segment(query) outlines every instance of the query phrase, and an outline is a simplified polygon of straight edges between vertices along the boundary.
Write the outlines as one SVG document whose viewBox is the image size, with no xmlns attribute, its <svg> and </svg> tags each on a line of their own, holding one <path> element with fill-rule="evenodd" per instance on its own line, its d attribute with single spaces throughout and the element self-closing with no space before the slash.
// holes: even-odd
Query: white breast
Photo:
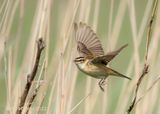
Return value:
<svg viewBox="0 0 160 114">
<path fill-rule="evenodd" d="M 87 65 L 88 61 L 84 62 L 86 63 L 78 64 L 76 64 L 79 69 L 83 71 L 85 71 L 87 68 L 88 70 Z"/>
</svg>

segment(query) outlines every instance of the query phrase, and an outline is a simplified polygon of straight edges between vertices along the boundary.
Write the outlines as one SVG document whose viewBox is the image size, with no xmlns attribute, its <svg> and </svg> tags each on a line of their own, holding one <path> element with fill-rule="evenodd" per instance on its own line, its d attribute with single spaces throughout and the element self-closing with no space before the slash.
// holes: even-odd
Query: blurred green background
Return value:
<svg viewBox="0 0 160 114">
<path fill-rule="evenodd" d="M 14 19 L 12 24 L 11 26 L 11 30 L 9 34 L 6 46 L 6 53 L 8 48 L 13 48 L 13 50 L 12 55 L 15 51 L 15 47 L 16 48 L 18 44 L 18 50 L 17 54 L 18 57 L 16 61 L 16 66 L 13 76 L 15 77 L 14 80 L 16 80 L 16 77 L 20 69 L 28 41 L 28 39 L 33 31 L 31 29 L 35 12 L 36 11 L 37 1 L 39 0 L 24 0 L 24 14 L 20 19 L 20 14 L 22 9 L 19 6 L 16 10 L 16 15 L 14 15 Z M 120 73 L 125 73 L 127 68 L 128 63 L 133 52 L 133 45 L 131 27 L 129 13 L 128 8 L 127 6 L 127 10 L 125 12 L 125 16 L 123 17 L 123 21 L 121 30 L 119 35 L 118 42 L 116 48 L 117 48 L 126 43 L 130 44 L 129 45 L 128 47 L 111 62 L 110 67 L 111 66 L 118 71 L 122 72 Z M 57 28 L 59 23 L 57 23 L 61 15 L 61 10 L 60 10 L 63 6 L 64 10 L 69 0 L 53 0 L 51 15 L 51 30 L 50 34 L 49 59 L 50 62 L 51 56 L 54 52 L 54 48 L 57 41 L 58 40 L 57 35 L 60 31 L 59 32 Z M 108 29 L 110 5 L 111 0 L 101 0 L 100 3 L 100 7 L 98 19 L 97 34 L 102 42 L 103 46 L 106 51 L 106 41 L 108 33 Z M 118 94 L 120 91 L 124 80 L 122 79 L 113 78 L 109 78 L 110 82 L 108 95 L 110 99 L 109 100 L 109 109 L 109 114 L 113 113 L 116 106 L 117 100 L 119 95 Z M 0 64 L 0 85 L 1 89 L 0 94 L 0 114 L 3 113 L 6 106 L 6 89 L 4 59 L 3 57 Z M 147 0 L 135 0 L 135 8 L 137 21 L 137 25 L 138 30 L 143 17 L 145 8 L 147 3 Z M 79 72 L 78 82 L 77 80 L 76 88 L 80 90 L 83 89 L 83 82 L 85 85 L 86 77 L 84 76 L 80 76 L 85 74 Z M 113 22 L 114 22 L 118 11 L 118 7 L 121 1 L 122 0 L 114 0 L 113 18 L 112 22 Z M 145 45 L 145 40 L 143 40 L 140 46 L 140 53 L 141 59 L 142 59 L 144 55 Z M 76 97 L 75 96 L 75 101 L 79 101 L 82 97 L 84 93 L 78 93 Z M 0 0 L 0 8 L 2 7 L 2 3 L 6 0 Z M 93 16 L 91 13 L 89 21 L 90 20 L 92 20 Z M 80 107 L 73 113 L 75 114 L 82 105 L 80 105 Z M 19 37 L 17 34 L 19 30 L 20 32 Z M 87 23 L 91 26 L 92 26 L 91 23 Z M 0 14 L 3 15 L 4 11 Z M 129 76 L 133 78 L 133 75 Z M 113 27 L 113 23 L 112 23 L 112 27 Z M 95 3 L 94 1 L 93 4 Z M 112 40 L 111 38 L 110 41 Z M 13 86 L 14 88 L 14 83 Z"/>
</svg>

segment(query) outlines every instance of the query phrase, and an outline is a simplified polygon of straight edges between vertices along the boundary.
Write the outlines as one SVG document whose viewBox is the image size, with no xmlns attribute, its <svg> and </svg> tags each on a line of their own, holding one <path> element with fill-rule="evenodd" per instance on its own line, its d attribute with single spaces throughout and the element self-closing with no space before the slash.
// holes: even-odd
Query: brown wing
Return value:
<svg viewBox="0 0 160 114">
<path fill-rule="evenodd" d="M 86 57 L 90 57 L 94 58 L 95 57 L 104 55 L 104 52 L 100 42 L 98 38 L 94 32 L 90 27 L 85 24 L 81 22 L 79 24 L 75 23 L 74 26 L 75 34 L 75 38 L 77 42 L 77 50 L 79 51 L 80 55 Z"/>
<path fill-rule="evenodd" d="M 128 46 L 128 44 L 126 44 L 122 46 L 118 49 L 114 51 L 110 52 L 106 55 L 94 58 L 92 61 L 92 63 L 96 64 L 100 63 L 106 65 L 117 55 L 118 55 L 121 50 Z"/>
</svg>

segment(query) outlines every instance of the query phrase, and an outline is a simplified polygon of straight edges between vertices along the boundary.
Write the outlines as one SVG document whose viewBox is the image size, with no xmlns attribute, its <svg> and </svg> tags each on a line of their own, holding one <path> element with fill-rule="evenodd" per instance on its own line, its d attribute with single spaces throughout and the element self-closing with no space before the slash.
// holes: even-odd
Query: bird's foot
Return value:
<svg viewBox="0 0 160 114">
<path fill-rule="evenodd" d="M 99 85 L 100 89 L 104 92 L 104 87 L 103 89 L 102 85 Z"/>
<path fill-rule="evenodd" d="M 106 79 L 101 79 L 99 82 L 99 86 L 102 91 L 104 92 L 104 90 L 103 86 L 104 86 L 108 83 L 104 80 Z"/>
</svg>

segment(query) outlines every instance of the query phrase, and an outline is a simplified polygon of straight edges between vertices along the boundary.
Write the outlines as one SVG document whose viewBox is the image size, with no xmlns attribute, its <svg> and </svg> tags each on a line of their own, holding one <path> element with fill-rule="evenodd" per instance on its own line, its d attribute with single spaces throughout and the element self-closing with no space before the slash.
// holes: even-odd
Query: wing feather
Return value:
<svg viewBox="0 0 160 114">
<path fill-rule="evenodd" d="M 96 57 L 104 55 L 104 52 L 101 44 L 95 32 L 87 25 L 81 22 L 79 24 L 75 23 L 74 26 L 75 34 L 75 38 L 77 42 L 77 48 L 81 56 L 87 57 L 89 56 L 93 58 Z"/>
<path fill-rule="evenodd" d="M 107 65 L 116 55 L 118 55 L 121 50 L 128 46 L 128 44 L 126 44 L 122 46 L 118 49 L 114 51 L 110 52 L 107 54 L 106 55 L 97 57 L 92 60 L 92 63 L 96 64 L 100 63 L 101 64 Z"/>
</svg>

